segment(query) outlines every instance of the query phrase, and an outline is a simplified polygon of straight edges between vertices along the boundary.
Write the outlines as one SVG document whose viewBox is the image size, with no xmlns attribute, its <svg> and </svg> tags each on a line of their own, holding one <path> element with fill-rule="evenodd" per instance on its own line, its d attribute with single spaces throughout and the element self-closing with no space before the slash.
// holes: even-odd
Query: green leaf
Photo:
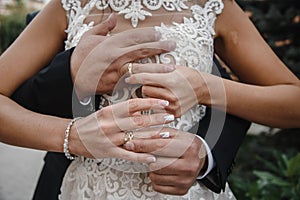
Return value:
<svg viewBox="0 0 300 200">
<path fill-rule="evenodd" d="M 279 152 L 274 152 L 275 157 L 277 161 L 278 169 L 279 167 L 279 174 L 282 176 L 286 176 L 286 171 L 288 167 L 288 159 L 286 155 Z"/>
<path fill-rule="evenodd" d="M 280 174 L 281 172 L 279 168 L 275 165 L 274 164 L 274 163 L 264 159 L 265 158 L 259 157 L 256 158 L 261 162 L 262 162 L 263 165 L 269 170 L 275 173 L 276 173 Z"/>
<path fill-rule="evenodd" d="M 277 186 L 290 186 L 290 183 L 286 181 L 281 178 L 274 175 L 268 172 L 260 171 L 254 171 L 253 173 L 258 177 L 260 178 L 260 186 L 263 187 L 266 185 L 271 184 Z"/>
<path fill-rule="evenodd" d="M 298 153 L 295 157 L 291 158 L 288 163 L 287 176 L 289 177 L 296 176 L 300 177 L 300 153 Z"/>
</svg>

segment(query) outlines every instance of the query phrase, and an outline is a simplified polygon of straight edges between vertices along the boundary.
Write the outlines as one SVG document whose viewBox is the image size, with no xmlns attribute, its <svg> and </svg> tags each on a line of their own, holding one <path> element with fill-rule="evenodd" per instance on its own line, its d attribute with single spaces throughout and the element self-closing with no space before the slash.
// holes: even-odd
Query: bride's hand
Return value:
<svg viewBox="0 0 300 200">
<path fill-rule="evenodd" d="M 176 66 L 176 70 L 172 71 L 168 73 L 156 73 L 150 70 L 152 65 L 158 65 L 150 63 L 145 65 L 141 70 L 139 66 L 133 66 L 133 75 L 126 79 L 125 81 L 130 84 L 143 84 L 142 91 L 143 95 L 153 98 L 159 98 L 168 100 L 171 104 L 165 109 L 169 112 L 175 115 L 175 117 L 180 117 L 184 113 L 195 105 L 199 103 L 203 97 L 206 90 L 205 82 L 203 78 L 203 74 L 199 73 L 197 70 L 187 67 L 180 66 Z"/>
<path fill-rule="evenodd" d="M 145 163 L 153 162 L 155 158 L 152 155 L 144 153 L 139 154 L 125 150 L 122 146 L 125 142 L 124 138 L 126 130 L 133 130 L 145 127 L 168 123 L 174 119 L 174 116 L 164 112 L 164 108 L 168 105 L 168 102 L 163 100 L 157 99 L 150 98 L 146 99 L 133 99 L 106 107 L 86 117 L 76 121 L 71 128 L 69 143 L 69 147 L 70 153 L 87 157 L 98 158 L 109 158 L 111 157 L 124 159 L 137 162 L 147 162 Z M 159 112 L 149 115 L 141 115 L 141 112 L 146 110 L 156 110 Z"/>
</svg>

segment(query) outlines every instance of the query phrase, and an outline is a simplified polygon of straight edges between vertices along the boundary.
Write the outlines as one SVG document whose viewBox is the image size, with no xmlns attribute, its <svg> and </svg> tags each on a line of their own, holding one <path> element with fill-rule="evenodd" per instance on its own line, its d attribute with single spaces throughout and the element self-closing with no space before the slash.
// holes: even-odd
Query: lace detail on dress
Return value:
<svg viewBox="0 0 300 200">
<path fill-rule="evenodd" d="M 138 23 L 138 20 L 145 20 L 145 16 L 153 16 L 150 12 L 144 10 L 142 4 L 147 8 L 152 11 L 160 9 L 162 7 L 168 11 L 181 11 L 189 8 L 184 4 L 189 0 L 120 0 L 91 0 L 83 7 L 81 7 L 81 0 L 62 0 L 63 8 L 67 11 L 68 23 L 69 23 L 68 28 L 66 32 L 68 36 L 65 47 L 68 49 L 74 47 L 78 42 L 83 33 L 92 28 L 95 22 L 90 22 L 89 24 L 85 24 L 84 22 L 86 18 L 94 7 L 98 8 L 99 10 L 103 10 L 109 6 L 113 10 L 120 14 L 124 14 L 124 19 L 131 19 L 132 26 L 136 27 Z M 221 0 L 211 0 L 206 3 L 204 8 L 198 5 L 192 6 L 194 9 L 194 14 L 195 20 L 199 22 L 201 27 L 206 28 L 214 36 L 214 22 L 217 14 L 220 14 L 223 8 L 223 4 Z"/>
<path fill-rule="evenodd" d="M 198 199 L 229 199 L 234 198 L 232 193 L 224 193 L 219 196 L 212 193 L 208 189 L 196 182 L 186 195 L 182 196 L 174 196 L 161 194 L 152 190 L 151 182 L 146 172 L 148 169 L 146 165 L 134 163 L 114 158 L 96 160 L 78 157 L 69 167 L 63 182 L 61 199 L 124 199 L 128 200 L 139 199 Z M 162 40 L 174 39 L 178 45 L 174 51 L 165 53 L 148 59 L 141 60 L 141 62 L 152 62 L 168 64 L 172 63 L 179 65 L 190 67 L 197 70 L 210 73 L 213 65 L 213 36 L 215 35 L 214 24 L 217 14 L 220 14 L 223 8 L 223 4 L 221 0 L 208 0 L 204 6 L 194 5 L 190 7 L 192 16 L 188 18 L 183 18 L 183 23 L 173 23 L 170 25 L 161 24 L 161 26 L 154 27 L 162 33 Z M 62 1 L 63 5 L 67 12 L 69 20 L 69 25 L 66 31 L 68 35 L 66 43 L 66 49 L 76 46 L 82 34 L 93 27 L 93 22 L 84 25 L 84 21 L 91 9 L 95 6 L 99 9 L 104 9 L 109 6 L 114 10 L 122 14 L 128 15 L 132 22 L 133 18 L 132 9 L 129 4 L 129 0 L 91 0 L 83 8 L 78 0 Z M 178 118 L 169 126 L 187 131 L 197 124 L 201 118 L 205 115 L 205 107 L 200 105 L 196 105 L 179 118 Z M 166 10 L 171 10 L 188 9 L 183 6 L 186 0 L 132 0 L 131 3 L 136 3 L 139 12 L 143 10 L 144 6 L 150 10 L 154 10 L 163 6 Z M 115 92 L 113 96 L 104 95 L 110 104 L 112 104 L 131 98 L 133 90 L 128 88 L 122 88 L 122 90 Z M 142 14 L 135 17 L 141 19 Z"/>
<path fill-rule="evenodd" d="M 182 11 L 182 9 L 187 9 L 188 7 L 183 3 L 187 1 L 188 0 L 101 0 L 103 1 L 97 1 L 96 6 L 99 10 L 105 10 L 109 5 L 111 9 L 115 11 L 119 14 L 124 14 L 124 18 L 127 19 L 131 19 L 131 23 L 133 27 L 137 27 L 138 23 L 138 20 L 145 20 L 146 16 L 152 16 L 152 14 L 144 9 L 144 7 L 145 7 L 151 11 L 154 11 L 159 9 L 162 7 L 168 11 Z"/>
<path fill-rule="evenodd" d="M 67 13 L 68 23 L 68 27 L 66 31 L 67 35 L 67 39 L 65 42 L 65 48 L 66 50 L 76 46 L 78 43 L 81 37 L 86 31 L 90 30 L 94 26 L 94 22 L 93 21 L 88 24 L 85 24 L 84 22 L 86 18 L 89 14 L 91 10 L 94 6 L 97 1 L 98 0 L 92 0 L 82 8 L 81 5 L 81 1 L 79 0 L 62 0 L 62 4 Z"/>
<path fill-rule="evenodd" d="M 197 182 L 196 181 L 186 195 L 180 196 L 167 195 L 155 192 L 152 188 L 150 179 L 146 173 L 134 173 L 134 169 L 132 169 L 132 173 L 125 173 L 110 167 L 109 163 L 99 163 L 92 159 L 86 159 L 77 157 L 71 164 L 68 169 L 62 185 L 62 193 L 59 197 L 60 200 L 115 200 L 203 200 L 201 199 L 215 200 L 236 199 L 227 185 L 224 193 L 216 194 L 207 189 L 205 186 Z"/>
</svg>

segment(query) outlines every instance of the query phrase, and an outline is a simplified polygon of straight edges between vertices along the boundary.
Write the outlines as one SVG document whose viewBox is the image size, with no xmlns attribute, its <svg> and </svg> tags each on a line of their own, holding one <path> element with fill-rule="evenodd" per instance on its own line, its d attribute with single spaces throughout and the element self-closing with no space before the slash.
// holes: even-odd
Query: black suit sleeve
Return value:
<svg viewBox="0 0 300 200">
<path fill-rule="evenodd" d="M 71 79 L 69 63 L 70 56 L 72 52 L 72 49 L 67 51 L 62 52 L 55 57 L 50 64 L 36 75 L 31 78 L 25 82 L 22 86 L 17 89 L 11 98 L 18 103 L 24 107 L 30 110 L 41 113 L 51 115 L 62 117 L 72 118 L 72 103 L 73 83 Z"/>
<path fill-rule="evenodd" d="M 200 121 L 198 130 L 197 134 L 204 138 L 212 150 L 212 154 L 216 165 L 210 173 L 204 178 L 199 180 L 210 189 L 215 192 L 220 193 L 222 189 L 224 190 L 225 186 L 228 176 L 231 172 L 234 164 L 234 160 L 238 150 L 249 128 L 251 123 L 248 121 L 223 112 L 215 109 L 207 108 L 205 117 Z M 226 73 L 225 69 L 221 67 L 217 60 L 214 60 L 219 72 L 223 78 L 231 79 L 227 73 Z M 210 123 L 214 124 L 217 121 L 225 121 L 221 129 L 222 130 L 218 129 L 221 124 L 214 126 L 210 126 Z"/>
</svg>

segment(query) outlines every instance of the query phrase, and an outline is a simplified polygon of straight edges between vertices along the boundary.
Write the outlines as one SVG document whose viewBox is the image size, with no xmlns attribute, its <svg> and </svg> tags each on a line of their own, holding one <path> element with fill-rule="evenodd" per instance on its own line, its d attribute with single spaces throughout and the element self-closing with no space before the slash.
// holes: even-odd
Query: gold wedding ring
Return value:
<svg viewBox="0 0 300 200">
<path fill-rule="evenodd" d="M 129 75 L 131 76 L 133 73 L 132 71 L 133 63 L 129 63 L 127 68 L 128 68 Z"/>
<path fill-rule="evenodd" d="M 127 141 L 133 140 L 134 136 L 133 131 L 125 131 L 124 138 L 124 143 L 129 142 Z"/>
</svg>

